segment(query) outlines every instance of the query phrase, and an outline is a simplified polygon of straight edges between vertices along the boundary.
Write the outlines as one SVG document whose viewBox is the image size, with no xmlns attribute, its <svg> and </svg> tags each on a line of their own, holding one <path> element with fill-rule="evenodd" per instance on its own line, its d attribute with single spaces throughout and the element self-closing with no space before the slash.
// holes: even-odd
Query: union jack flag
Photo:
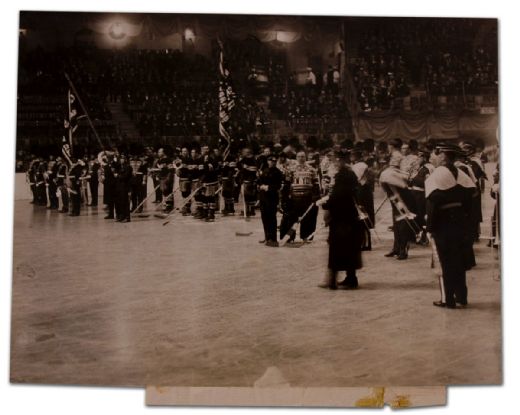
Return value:
<svg viewBox="0 0 520 415">
<path fill-rule="evenodd" d="M 229 70 L 226 68 L 224 58 L 224 50 L 222 42 L 220 40 L 219 42 L 220 49 L 219 62 L 219 132 L 222 140 L 227 146 L 228 151 L 232 140 L 230 133 L 230 118 L 231 112 L 235 105 L 235 99 L 236 95 L 233 89 L 231 82 Z"/>
</svg>

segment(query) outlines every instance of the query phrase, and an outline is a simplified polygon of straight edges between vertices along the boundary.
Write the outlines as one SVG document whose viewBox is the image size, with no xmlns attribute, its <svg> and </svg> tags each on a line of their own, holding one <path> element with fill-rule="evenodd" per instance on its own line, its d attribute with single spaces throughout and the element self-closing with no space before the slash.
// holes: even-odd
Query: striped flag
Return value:
<svg viewBox="0 0 520 415">
<path fill-rule="evenodd" d="M 222 141 L 226 143 L 228 150 L 232 140 L 230 134 L 230 126 L 229 124 L 231 112 L 235 105 L 235 99 L 236 95 L 232 87 L 229 72 L 225 65 L 223 45 L 221 41 L 219 41 L 220 50 L 219 63 L 219 79 L 220 77 L 219 86 L 219 131 Z"/>
</svg>

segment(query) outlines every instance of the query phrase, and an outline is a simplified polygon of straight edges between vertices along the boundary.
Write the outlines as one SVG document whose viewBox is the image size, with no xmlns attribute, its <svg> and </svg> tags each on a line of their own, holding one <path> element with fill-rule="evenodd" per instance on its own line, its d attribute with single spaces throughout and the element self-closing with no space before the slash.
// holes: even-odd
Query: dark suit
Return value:
<svg viewBox="0 0 520 415">
<path fill-rule="evenodd" d="M 116 163 L 104 165 L 104 183 L 103 181 L 104 189 L 104 194 L 103 196 L 104 204 L 106 204 L 108 209 L 108 216 L 113 218 L 114 216 L 116 200 L 116 181 L 114 175 L 114 171 L 117 167 Z"/>
<path fill-rule="evenodd" d="M 267 190 L 259 189 L 259 196 L 261 215 L 264 231 L 266 241 L 277 241 L 277 220 L 276 216 L 279 198 L 278 195 L 283 179 L 283 173 L 276 167 L 268 167 L 263 169 L 257 183 L 261 186 L 265 185 L 269 186 Z"/>
<path fill-rule="evenodd" d="M 132 172 L 132 168 L 127 164 L 122 164 L 116 171 L 116 201 L 115 205 L 116 211 L 116 218 L 121 221 L 126 220 L 130 220 L 130 201 L 129 197 L 131 181 L 133 175 Z"/>
</svg>

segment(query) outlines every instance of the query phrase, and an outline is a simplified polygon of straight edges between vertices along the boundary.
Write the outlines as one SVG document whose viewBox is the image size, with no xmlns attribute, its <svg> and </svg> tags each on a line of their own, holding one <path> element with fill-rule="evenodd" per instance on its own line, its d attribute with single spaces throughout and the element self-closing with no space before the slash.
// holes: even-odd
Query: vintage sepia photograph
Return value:
<svg viewBox="0 0 520 415">
<path fill-rule="evenodd" d="M 339 387 L 483 385 L 502 383 L 502 357 L 498 20 L 493 18 L 378 17 L 20 11 L 19 30 L 10 377 L 11 383 L 186 387 Z"/>
</svg>

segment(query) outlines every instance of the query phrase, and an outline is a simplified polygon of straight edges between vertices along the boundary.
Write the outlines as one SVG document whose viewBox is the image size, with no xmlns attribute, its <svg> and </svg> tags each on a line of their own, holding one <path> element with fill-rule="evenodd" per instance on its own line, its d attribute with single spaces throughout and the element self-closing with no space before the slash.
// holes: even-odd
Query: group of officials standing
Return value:
<svg viewBox="0 0 520 415">
<path fill-rule="evenodd" d="M 345 142 L 322 154 L 311 147 L 303 148 L 265 146 L 257 156 L 248 146 L 233 154 L 195 143 L 169 152 L 163 148 L 156 151 L 148 147 L 138 156 L 115 151 L 104 151 L 95 156 L 65 162 L 61 157 L 33 160 L 27 174 L 35 203 L 77 216 L 82 204 L 97 206 L 99 183 L 103 184 L 103 203 L 107 211 L 106 219 L 129 223 L 133 212 L 141 212 L 147 199 L 152 196 L 166 214 L 173 213 L 176 192 L 180 193 L 182 215 L 213 223 L 217 210 L 223 215 L 234 215 L 236 206 L 240 203 L 240 214 L 247 218 L 255 215 L 259 207 L 265 236 L 260 242 L 270 247 L 277 247 L 279 239 L 285 239 L 287 244 L 293 244 L 297 236 L 304 242 L 311 242 L 316 231 L 319 206 L 324 210 L 324 219 L 329 228 L 329 253 L 327 278 L 319 287 L 355 289 L 359 286 L 356 271 L 362 266 L 361 251 L 371 249 L 371 231 L 375 226 L 374 187 L 378 180 L 392 206 L 393 248 L 385 256 L 406 260 L 412 243 L 425 245 L 432 243 L 442 269 L 442 299 L 434 305 L 449 308 L 467 305 L 466 271 L 476 264 L 472 246 L 479 238 L 482 218 L 481 194 L 486 177 L 482 159 L 473 143 L 438 144 L 420 148 L 414 140 L 407 143 L 394 139 L 378 149 L 364 142 Z M 498 200 L 498 178 L 492 189 L 492 196 Z M 338 284 L 337 277 L 340 271 L 346 271 L 346 278 Z M 148 178 L 153 180 L 154 189 L 148 194 Z M 495 222 L 494 235 L 498 236 L 498 227 Z"/>
</svg>

